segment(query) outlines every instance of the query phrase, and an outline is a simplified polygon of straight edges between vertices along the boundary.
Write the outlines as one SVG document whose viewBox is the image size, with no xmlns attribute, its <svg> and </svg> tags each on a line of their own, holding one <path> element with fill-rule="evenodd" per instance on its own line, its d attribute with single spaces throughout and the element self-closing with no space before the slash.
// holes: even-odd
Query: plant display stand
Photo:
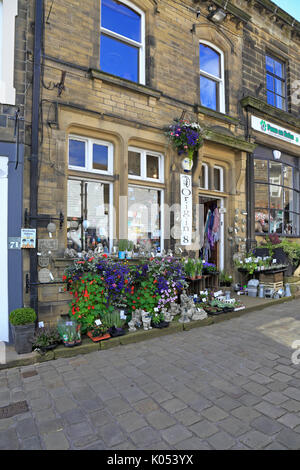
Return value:
<svg viewBox="0 0 300 470">
<path fill-rule="evenodd" d="M 203 276 L 199 279 L 192 279 L 186 278 L 189 283 L 189 287 L 187 291 L 188 295 L 199 294 L 199 292 L 207 289 L 207 288 L 211 289 L 218 288 L 219 286 L 219 274 L 218 273 L 214 274 L 209 274 L 201 275 Z"/>
</svg>

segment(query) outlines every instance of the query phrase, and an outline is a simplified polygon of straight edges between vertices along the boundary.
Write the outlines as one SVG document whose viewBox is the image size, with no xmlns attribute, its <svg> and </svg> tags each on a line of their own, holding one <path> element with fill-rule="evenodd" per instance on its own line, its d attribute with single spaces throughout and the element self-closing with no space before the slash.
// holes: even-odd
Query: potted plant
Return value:
<svg viewBox="0 0 300 470">
<path fill-rule="evenodd" d="M 222 271 L 220 274 L 220 286 L 230 287 L 232 283 L 232 276 L 227 274 L 226 272 Z"/>
<path fill-rule="evenodd" d="M 109 339 L 111 334 L 107 333 L 107 326 L 104 322 L 98 325 L 95 322 L 92 326 L 91 324 L 90 327 L 87 332 L 87 336 L 94 342 L 97 342 L 108 339 Z"/>
<path fill-rule="evenodd" d="M 56 348 L 59 343 L 61 340 L 59 333 L 56 327 L 44 327 L 38 329 L 35 334 L 34 339 L 33 347 L 42 351 L 43 352 Z"/>
<path fill-rule="evenodd" d="M 133 242 L 128 240 L 127 242 L 126 257 L 127 259 L 131 259 L 132 257 L 132 253 L 134 248 L 134 244 Z"/>
<path fill-rule="evenodd" d="M 202 261 L 200 257 L 197 261 L 196 259 L 195 265 L 196 269 L 196 275 L 197 279 L 201 279 L 202 277 L 203 262 Z"/>
<path fill-rule="evenodd" d="M 108 328 L 107 331 L 110 335 L 111 337 L 115 337 L 124 335 L 125 333 L 125 329 L 123 328 L 126 321 L 120 318 L 120 314 L 117 312 L 112 312 L 114 313 L 107 314 L 105 317 L 105 322 Z"/>
<path fill-rule="evenodd" d="M 12 329 L 13 338 L 15 346 L 15 349 L 18 354 L 24 354 L 32 352 L 32 347 L 34 335 L 35 327 L 36 315 L 35 311 L 31 308 L 20 308 L 13 310 L 10 314 L 9 319 Z"/>
<path fill-rule="evenodd" d="M 62 320 L 58 323 L 57 328 L 60 336 L 62 340 L 65 347 L 72 347 L 81 344 L 81 325 L 76 322 L 77 321 L 71 320 Z"/>
<path fill-rule="evenodd" d="M 169 322 L 164 321 L 164 317 L 163 313 L 155 312 L 152 314 L 151 321 L 152 325 L 154 328 L 158 328 L 161 329 L 169 326 Z"/>
<path fill-rule="evenodd" d="M 185 263 L 184 266 L 185 273 L 188 278 L 192 280 L 195 280 L 196 278 L 196 264 L 194 259 L 188 258 Z"/>
<path fill-rule="evenodd" d="M 173 124 L 166 130 L 166 134 L 169 138 L 173 145 L 177 150 L 179 155 L 183 154 L 187 155 L 188 159 L 192 164 L 194 152 L 198 150 L 202 143 L 203 139 L 201 135 L 202 134 L 202 130 L 199 124 L 195 122 L 191 122 L 187 120 L 181 119 L 175 119 Z"/>
<path fill-rule="evenodd" d="M 126 239 L 122 239 L 118 241 L 120 242 L 119 243 L 118 248 L 119 250 L 118 255 L 119 259 L 125 259 L 126 252 L 128 245 L 128 241 Z"/>
</svg>

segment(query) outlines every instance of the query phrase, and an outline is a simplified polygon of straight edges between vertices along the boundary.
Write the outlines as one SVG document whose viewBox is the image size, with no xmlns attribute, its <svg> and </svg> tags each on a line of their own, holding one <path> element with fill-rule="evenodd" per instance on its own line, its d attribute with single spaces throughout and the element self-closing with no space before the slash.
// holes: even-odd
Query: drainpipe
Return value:
<svg viewBox="0 0 300 470">
<path fill-rule="evenodd" d="M 30 169 L 30 223 L 32 228 L 37 229 L 38 197 L 38 162 L 39 144 L 40 94 L 41 70 L 41 55 L 43 24 L 43 0 L 36 0 L 35 5 L 35 25 L 34 48 L 33 84 L 32 101 L 32 123 L 31 146 Z M 30 249 L 30 280 L 31 284 L 30 295 L 30 306 L 35 310 L 38 316 L 38 289 L 36 285 L 38 278 L 37 247 L 36 249 Z"/>
</svg>

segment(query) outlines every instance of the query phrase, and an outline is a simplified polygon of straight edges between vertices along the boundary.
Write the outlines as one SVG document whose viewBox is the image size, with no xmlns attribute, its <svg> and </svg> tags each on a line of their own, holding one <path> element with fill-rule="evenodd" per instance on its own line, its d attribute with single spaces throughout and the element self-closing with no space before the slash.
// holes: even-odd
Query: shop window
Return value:
<svg viewBox="0 0 300 470">
<path fill-rule="evenodd" d="M 214 166 L 213 173 L 213 182 L 214 188 L 212 188 L 216 191 L 220 191 L 223 192 L 224 190 L 224 185 L 223 168 L 222 168 L 218 166 Z"/>
<path fill-rule="evenodd" d="M 101 0 L 101 27 L 100 50 L 100 67 L 103 71 L 126 79 L 135 82 L 145 84 L 145 64 L 144 25 L 145 21 L 143 12 L 127 0 Z"/>
<path fill-rule="evenodd" d="M 164 182 L 163 156 L 155 152 L 148 151 L 134 148 L 130 147 L 128 151 L 128 174 L 129 178 L 160 182 Z"/>
<path fill-rule="evenodd" d="M 268 104 L 274 106 L 283 110 L 286 110 L 286 79 L 285 64 L 279 60 L 269 55 L 266 55 L 266 77 L 267 99 Z"/>
<path fill-rule="evenodd" d="M 15 20 L 18 13 L 18 0 L 0 0 L 0 103 L 15 105 L 16 91 L 14 87 L 14 65 L 15 43 Z"/>
<path fill-rule="evenodd" d="M 200 69 L 200 104 L 205 107 L 224 113 L 225 113 L 225 103 L 224 80 L 224 55 L 217 47 L 207 42 L 201 42 L 199 47 Z"/>
<path fill-rule="evenodd" d="M 109 251 L 112 243 L 112 216 L 111 212 L 112 206 L 112 184 L 99 181 L 92 181 L 76 178 L 68 180 L 67 224 L 67 242 L 68 248 L 72 248 L 79 252 L 83 251 L 94 250 L 100 242 L 103 247 L 104 251 Z"/>
<path fill-rule="evenodd" d="M 299 208 L 300 197 L 299 188 L 299 170 L 290 165 L 266 160 L 254 159 L 254 192 L 255 214 L 255 229 L 256 233 L 277 233 L 280 235 L 295 236 L 299 236 L 300 209 Z"/>
<path fill-rule="evenodd" d="M 70 136 L 69 139 L 68 160 L 70 169 L 93 172 L 93 173 L 112 174 L 113 172 L 113 146 L 111 143 L 90 139 L 83 138 L 75 136 Z"/>
<path fill-rule="evenodd" d="M 140 247 L 145 250 L 149 249 L 159 253 L 163 248 L 162 220 L 163 200 L 163 191 L 152 188 L 133 186 L 129 186 L 128 191 L 128 239 L 134 242 L 135 245 Z"/>
<path fill-rule="evenodd" d="M 208 190 L 208 165 L 205 163 L 203 163 L 201 169 L 200 187 L 200 188 Z"/>
</svg>

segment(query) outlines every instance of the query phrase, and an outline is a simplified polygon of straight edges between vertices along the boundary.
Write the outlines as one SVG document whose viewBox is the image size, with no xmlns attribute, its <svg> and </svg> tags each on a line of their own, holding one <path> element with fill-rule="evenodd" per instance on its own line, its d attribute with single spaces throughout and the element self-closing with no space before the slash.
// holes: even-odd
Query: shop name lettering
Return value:
<svg viewBox="0 0 300 470">
<path fill-rule="evenodd" d="M 191 180 L 189 176 L 182 176 L 181 181 L 181 205 L 182 203 L 181 212 L 181 224 L 182 232 L 181 243 L 186 245 L 191 243 L 192 227 L 192 220 L 191 222 L 192 214 L 191 212 L 192 208 L 192 197 Z"/>
<path fill-rule="evenodd" d="M 158 455 L 153 455 L 148 459 L 143 458 L 143 462 L 149 462 L 150 459 L 152 465 L 168 465 L 172 464 L 174 465 L 181 464 L 181 465 L 185 464 L 189 464 L 193 465 L 193 455 L 180 455 L 156 454 Z M 125 457 L 119 456 L 115 454 L 115 455 L 108 458 L 107 463 L 109 465 L 129 465 L 135 468 L 139 467 L 142 461 L 142 457 L 129 457 L 131 456 Z"/>
<path fill-rule="evenodd" d="M 267 132 L 269 132 L 286 138 L 293 141 L 298 142 L 296 143 L 300 142 L 299 137 L 295 137 L 292 133 L 282 129 L 279 129 L 270 125 L 268 122 L 268 125 L 265 121 L 261 121 L 261 127 L 262 131 Z"/>
</svg>

